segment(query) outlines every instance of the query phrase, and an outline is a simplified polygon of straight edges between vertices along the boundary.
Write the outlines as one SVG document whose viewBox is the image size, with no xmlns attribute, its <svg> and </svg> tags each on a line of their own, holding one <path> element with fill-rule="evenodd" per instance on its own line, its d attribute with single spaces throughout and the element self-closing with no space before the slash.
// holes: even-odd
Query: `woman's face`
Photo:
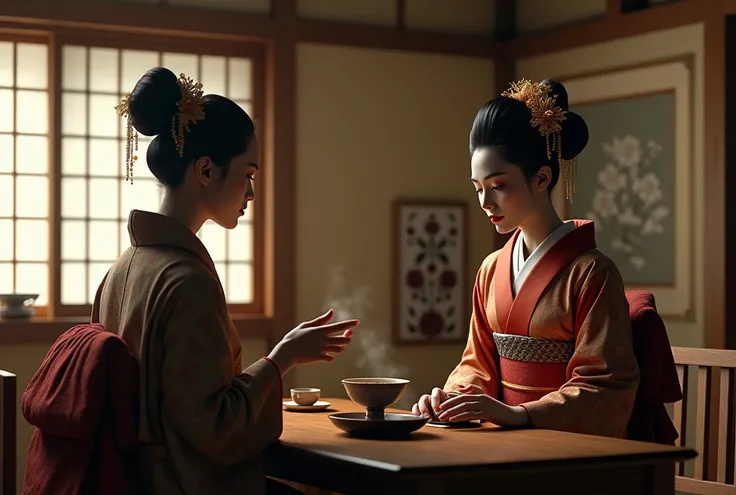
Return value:
<svg viewBox="0 0 736 495">
<path fill-rule="evenodd" d="M 245 152 L 235 157 L 230 164 L 227 174 L 223 179 L 225 169 L 217 166 L 212 167 L 213 179 L 208 185 L 205 197 L 205 201 L 209 216 L 213 221 L 225 228 L 231 229 L 237 226 L 239 217 L 243 216 L 249 202 L 255 200 L 255 194 L 253 182 L 260 163 L 260 145 L 258 139 L 254 136 Z"/>
<path fill-rule="evenodd" d="M 530 182 L 525 177 L 520 167 L 506 162 L 498 152 L 490 148 L 480 148 L 473 153 L 471 160 L 471 180 L 475 189 L 481 207 L 492 222 L 499 233 L 504 234 L 512 232 L 523 223 L 528 216 L 538 209 L 538 193 L 541 189 L 546 195 L 546 188 L 549 182 L 542 172 L 549 167 L 540 168 L 540 176 L 534 176 Z"/>
</svg>

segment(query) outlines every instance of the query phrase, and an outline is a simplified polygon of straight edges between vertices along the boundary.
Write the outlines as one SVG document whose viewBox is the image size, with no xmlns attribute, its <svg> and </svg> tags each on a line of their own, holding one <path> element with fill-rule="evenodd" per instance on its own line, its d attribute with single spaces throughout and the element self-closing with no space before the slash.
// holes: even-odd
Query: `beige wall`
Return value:
<svg viewBox="0 0 736 495">
<path fill-rule="evenodd" d="M 306 44 L 298 46 L 297 243 L 297 316 L 303 320 L 318 315 L 329 303 L 361 318 L 362 324 L 350 349 L 333 363 L 305 366 L 294 373 L 299 386 L 321 387 L 327 395 L 346 396 L 339 379 L 363 374 L 401 376 L 413 380 L 406 400 L 433 386 L 440 386 L 460 356 L 462 344 L 394 348 L 391 344 L 392 319 L 391 306 L 391 201 L 398 197 L 457 198 L 469 202 L 469 247 L 468 280 L 472 280 L 482 257 L 492 250 L 492 230 L 475 204 L 469 179 L 468 134 L 475 113 L 493 94 L 493 66 L 488 60 Z M 363 306 L 351 304 L 350 297 L 362 298 Z M 342 275 L 344 286 L 335 286 Z"/>
<path fill-rule="evenodd" d="M 694 96 L 693 103 L 693 132 L 691 144 L 693 155 L 691 166 L 693 184 L 691 212 L 694 220 L 692 224 L 694 237 L 693 254 L 693 278 L 692 285 L 694 308 L 694 322 L 670 319 L 666 321 L 672 345 L 701 347 L 703 343 L 703 238 L 702 219 L 704 215 L 703 191 L 704 131 L 703 121 L 704 117 L 704 33 L 702 25 L 694 25 L 583 47 L 572 50 L 523 59 L 516 62 L 517 76 L 538 79 L 596 73 L 689 55 L 693 57 L 692 79 Z"/>
</svg>

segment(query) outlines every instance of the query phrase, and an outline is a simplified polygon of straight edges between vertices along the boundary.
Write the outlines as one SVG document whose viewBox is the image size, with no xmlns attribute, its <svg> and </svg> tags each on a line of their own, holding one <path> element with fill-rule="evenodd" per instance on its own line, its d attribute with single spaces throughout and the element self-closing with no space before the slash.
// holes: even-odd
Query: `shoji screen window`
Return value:
<svg viewBox="0 0 736 495">
<path fill-rule="evenodd" d="M 250 59 L 207 55 L 67 45 L 62 50 L 61 219 L 61 306 L 86 306 L 93 302 L 96 289 L 110 265 L 129 245 L 127 219 L 131 209 L 157 211 L 164 192 L 148 169 L 145 159 L 150 139 L 141 135 L 133 183 L 125 182 L 125 123 L 113 109 L 125 92 L 132 90 L 140 77 L 150 68 L 160 65 L 169 68 L 176 74 L 183 73 L 203 83 L 204 92 L 227 95 L 255 118 L 252 111 L 253 64 Z M 198 234 L 215 262 L 230 304 L 247 305 L 253 302 L 254 280 L 253 254 L 254 236 L 252 210 L 248 209 L 237 228 L 229 231 L 208 222 Z"/>
<path fill-rule="evenodd" d="M 49 281 L 49 155 L 48 118 L 49 112 L 48 47 L 44 44 L 0 40 L 0 293 L 14 292 L 40 294 L 35 306 L 37 314 L 44 314 L 48 303 Z"/>
</svg>

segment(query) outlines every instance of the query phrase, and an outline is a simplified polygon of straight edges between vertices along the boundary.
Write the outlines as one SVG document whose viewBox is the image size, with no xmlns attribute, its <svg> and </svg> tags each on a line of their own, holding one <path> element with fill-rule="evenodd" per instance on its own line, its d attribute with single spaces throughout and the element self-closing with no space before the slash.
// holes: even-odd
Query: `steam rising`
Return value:
<svg viewBox="0 0 736 495">
<path fill-rule="evenodd" d="M 369 320 L 368 315 L 372 307 L 369 287 L 364 287 L 351 290 L 341 267 L 334 267 L 328 284 L 323 310 L 334 309 L 333 321 L 357 318 L 362 322 L 353 335 L 353 341 L 349 347 L 358 352 L 356 363 L 357 367 L 367 376 L 377 377 L 404 378 L 408 367 L 399 364 L 392 358 L 393 350 L 388 342 L 382 339 L 378 331 L 365 323 Z M 395 406 L 408 409 L 413 404 L 410 386 Z"/>
</svg>

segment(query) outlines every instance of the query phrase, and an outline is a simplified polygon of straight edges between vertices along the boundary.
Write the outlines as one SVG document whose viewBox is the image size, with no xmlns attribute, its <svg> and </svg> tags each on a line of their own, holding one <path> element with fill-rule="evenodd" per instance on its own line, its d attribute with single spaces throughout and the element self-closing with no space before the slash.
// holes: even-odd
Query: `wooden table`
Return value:
<svg viewBox="0 0 736 495">
<path fill-rule="evenodd" d="M 696 451 L 676 447 L 545 430 L 506 430 L 490 425 L 475 429 L 453 430 L 426 426 L 412 435 L 411 439 L 389 441 L 352 439 L 332 425 L 327 416 L 335 412 L 361 411 L 360 407 L 346 399 L 325 399 L 333 403 L 329 411 L 314 413 L 284 412 L 284 431 L 280 441 L 265 452 L 266 475 L 344 494 L 394 494 L 557 493 L 595 495 L 674 494 L 674 463 L 695 457 Z"/>
</svg>

